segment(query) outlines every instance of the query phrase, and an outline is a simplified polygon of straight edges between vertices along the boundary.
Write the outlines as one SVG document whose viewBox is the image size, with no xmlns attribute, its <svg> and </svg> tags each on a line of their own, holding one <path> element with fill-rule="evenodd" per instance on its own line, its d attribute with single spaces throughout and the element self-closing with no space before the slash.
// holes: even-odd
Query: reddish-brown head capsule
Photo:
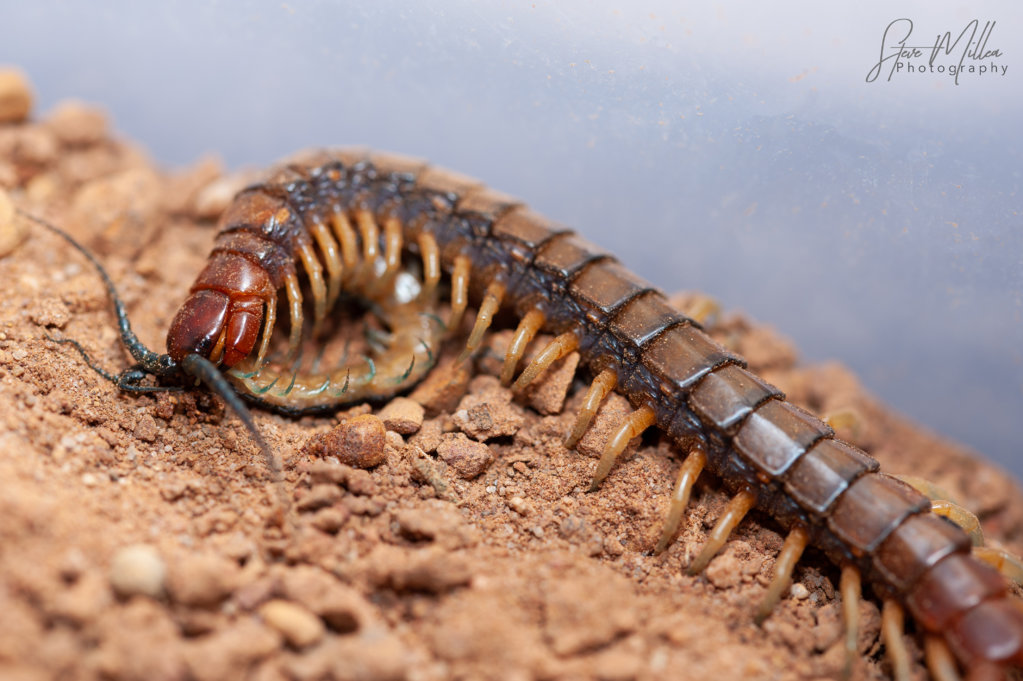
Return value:
<svg viewBox="0 0 1023 681">
<path fill-rule="evenodd" d="M 186 355 L 194 353 L 208 359 L 211 353 L 222 337 L 230 305 L 230 299 L 226 294 L 212 290 L 206 289 L 193 292 L 177 312 L 170 326 L 167 339 L 168 354 L 179 363 Z"/>
<path fill-rule="evenodd" d="M 224 293 L 208 289 L 193 292 L 179 310 L 171 324 L 167 340 L 168 354 L 178 362 L 187 354 L 194 353 L 226 367 L 234 366 L 252 352 L 258 338 L 263 319 L 263 300 L 254 296 L 241 297 L 233 301 Z"/>
<path fill-rule="evenodd" d="M 264 302 L 271 300 L 275 293 L 275 288 L 266 269 L 239 253 L 222 251 L 214 254 L 198 277 L 189 297 L 176 315 L 170 327 L 167 342 L 168 354 L 178 362 L 188 353 L 195 353 L 215 363 L 230 367 L 236 364 L 251 352 L 256 342 L 263 319 Z"/>
</svg>

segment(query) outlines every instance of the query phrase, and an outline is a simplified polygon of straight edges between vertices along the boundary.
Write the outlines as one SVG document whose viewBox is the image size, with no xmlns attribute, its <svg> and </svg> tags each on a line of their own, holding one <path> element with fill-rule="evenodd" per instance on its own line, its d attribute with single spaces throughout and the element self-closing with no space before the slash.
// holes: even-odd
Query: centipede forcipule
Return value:
<svg viewBox="0 0 1023 681">
<path fill-rule="evenodd" d="M 672 307 L 659 291 L 621 266 L 610 254 L 479 182 L 408 158 L 357 151 L 319 152 L 287 164 L 264 181 L 241 192 L 222 217 L 215 249 L 169 329 L 166 354 L 153 353 L 134 340 L 121 305 L 118 314 L 126 345 L 139 365 L 114 380 L 127 389 L 139 389 L 145 372 L 170 382 L 200 378 L 246 416 L 214 366 L 223 368 L 236 391 L 252 403 L 291 413 L 336 409 L 338 405 L 400 393 L 429 371 L 440 342 L 457 328 L 471 298 L 481 302 L 463 356 L 477 349 L 498 309 L 511 309 L 519 320 L 501 379 L 520 391 L 560 358 L 576 350 L 594 379 L 566 444 L 573 446 L 610 390 L 621 392 L 635 408 L 606 446 L 590 486 L 596 493 L 629 441 L 654 425 L 668 435 L 685 455 L 658 550 L 670 544 L 696 476 L 706 467 L 735 495 L 688 571 L 698 575 L 753 507 L 773 517 L 789 533 L 759 617 L 765 618 L 781 595 L 805 546 L 816 546 L 841 568 L 849 655 L 856 651 L 855 613 L 862 579 L 868 580 L 884 602 L 885 643 L 898 654 L 904 610 L 925 633 L 928 664 L 936 677 L 949 678 L 952 654 L 972 678 L 986 678 L 1023 661 L 1023 615 L 998 572 L 970 555 L 970 539 L 955 525 L 932 512 L 930 499 L 880 470 L 876 460 L 837 439 L 827 423 L 786 401 L 780 391 L 746 370 L 744 360 L 712 340 L 696 322 Z M 385 321 L 390 335 L 378 352 L 332 370 L 298 369 L 307 297 L 312 296 L 312 327 L 319 327 L 343 290 L 369 300 Z M 270 361 L 270 344 L 283 288 L 291 327 L 283 359 Z M 433 312 L 443 270 L 450 275 L 451 314 L 442 320 Z M 515 378 L 527 344 L 542 330 L 555 336 Z M 419 272 L 409 281 L 402 257 L 418 264 Z M 300 269 L 311 293 L 304 296 L 298 274 Z"/>
</svg>

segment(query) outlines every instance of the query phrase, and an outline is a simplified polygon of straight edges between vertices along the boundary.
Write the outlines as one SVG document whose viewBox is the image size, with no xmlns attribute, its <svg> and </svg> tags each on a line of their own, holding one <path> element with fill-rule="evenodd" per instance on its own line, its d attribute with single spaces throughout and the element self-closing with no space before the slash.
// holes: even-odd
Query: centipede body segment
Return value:
<svg viewBox="0 0 1023 681">
<path fill-rule="evenodd" d="M 715 342 L 696 321 L 671 306 L 661 292 L 623 267 L 613 256 L 509 197 L 466 177 L 407 158 L 355 150 L 306 154 L 242 193 L 223 217 L 212 257 L 171 326 L 167 343 L 172 365 L 196 354 L 226 369 L 237 391 L 254 403 L 293 413 L 330 409 L 349 402 L 385 397 L 408 388 L 430 370 L 442 340 L 457 329 L 471 299 L 480 303 L 463 355 L 475 351 L 499 309 L 511 309 L 520 321 L 502 370 L 501 381 L 521 390 L 561 356 L 577 351 L 594 379 L 566 444 L 575 445 L 604 397 L 615 389 L 636 408 L 608 444 L 593 480 L 594 491 L 614 469 L 615 460 L 629 440 L 652 426 L 667 434 L 685 455 L 657 552 L 672 542 L 696 477 L 706 467 L 736 495 L 689 571 L 699 574 L 747 512 L 755 508 L 773 517 L 788 533 L 775 580 L 756 618 L 766 618 L 786 587 L 792 569 L 807 545 L 815 546 L 843 569 L 842 592 L 848 601 L 857 597 L 861 577 L 885 602 L 885 639 L 894 650 L 898 670 L 906 667 L 899 644 L 903 609 L 927 636 L 927 657 L 935 674 L 941 674 L 949 649 L 965 669 L 988 670 L 1023 663 L 1023 615 L 998 572 L 970 555 L 971 539 L 948 519 L 932 513 L 930 499 L 898 479 L 880 472 L 877 462 L 856 447 L 840 441 L 826 422 L 786 401 L 779 390 L 747 370 L 744 359 Z M 299 369 L 299 348 L 309 326 L 316 334 L 341 294 L 360 296 L 384 322 L 388 335 L 376 351 L 331 369 Z M 286 315 L 290 326 L 284 359 L 270 358 L 270 337 Z M 527 346 L 541 330 L 555 337 L 527 367 L 518 366 Z M 449 310 L 443 319 L 435 313 L 443 271 L 450 275 Z M 414 277 L 403 270 L 403 258 L 416 264 Z"/>
</svg>

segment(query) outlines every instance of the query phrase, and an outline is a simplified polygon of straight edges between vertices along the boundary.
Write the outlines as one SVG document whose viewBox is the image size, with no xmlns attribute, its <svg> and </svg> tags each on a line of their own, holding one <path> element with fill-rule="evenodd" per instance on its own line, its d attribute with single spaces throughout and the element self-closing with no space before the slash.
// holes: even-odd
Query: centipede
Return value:
<svg viewBox="0 0 1023 681">
<path fill-rule="evenodd" d="M 675 538 L 697 478 L 706 471 L 719 479 L 731 498 L 687 572 L 699 576 L 750 510 L 769 515 L 787 534 L 756 620 L 764 621 L 788 589 L 794 567 L 810 545 L 839 567 L 847 658 L 856 655 L 858 605 L 865 581 L 882 602 L 882 636 L 896 679 L 910 678 L 905 626 L 907 615 L 923 638 L 926 663 L 934 679 L 1001 679 L 1009 668 L 1023 666 L 1023 612 L 997 567 L 1005 556 L 976 552 L 961 513 L 945 511 L 925 486 L 887 475 L 869 454 L 837 438 L 828 422 L 787 401 L 781 391 L 750 371 L 743 358 L 713 340 L 698 320 L 673 307 L 661 291 L 625 268 L 613 255 L 482 182 L 410 157 L 358 149 L 305 152 L 271 169 L 265 180 L 242 190 L 222 216 L 211 256 L 170 325 L 164 354 L 146 348 L 135 335 L 111 280 L 93 254 L 58 228 L 29 216 L 63 235 L 99 269 L 114 304 L 123 344 L 136 364 L 116 375 L 89 364 L 124 391 L 180 390 L 201 383 L 225 400 L 246 425 L 274 471 L 280 470 L 245 405 L 292 414 L 335 411 L 351 403 L 384 399 L 407 390 L 433 369 L 444 341 L 458 335 L 472 303 L 476 311 L 459 357 L 462 362 L 479 349 L 500 310 L 518 321 L 499 378 L 514 391 L 524 390 L 560 359 L 576 351 L 591 380 L 564 445 L 573 449 L 612 390 L 622 394 L 634 408 L 606 443 L 589 487 L 596 495 L 629 442 L 649 429 L 658 429 L 684 455 L 655 553 L 663 552 Z M 377 343 L 363 355 L 343 358 L 328 369 L 302 361 L 304 340 L 318 337 L 340 300 L 355 298 L 382 323 Z M 553 337 L 526 363 L 525 351 L 541 332 Z M 275 330 L 282 349 L 272 351 Z"/>
</svg>

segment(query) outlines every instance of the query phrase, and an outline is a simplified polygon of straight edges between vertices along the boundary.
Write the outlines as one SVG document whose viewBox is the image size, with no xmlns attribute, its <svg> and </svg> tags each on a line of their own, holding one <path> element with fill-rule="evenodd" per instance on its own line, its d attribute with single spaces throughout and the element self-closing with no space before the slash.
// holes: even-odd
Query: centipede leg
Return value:
<svg viewBox="0 0 1023 681">
<path fill-rule="evenodd" d="M 397 218 L 391 217 L 385 221 L 384 228 L 384 241 L 385 247 L 384 251 L 385 269 L 383 277 L 388 278 L 394 275 L 398 270 L 401 264 L 401 255 L 403 244 L 402 226 L 400 222 Z"/>
<path fill-rule="evenodd" d="M 375 263 L 379 252 L 379 227 L 373 214 L 366 210 L 359 210 L 355 215 L 357 227 L 362 244 L 363 267 L 357 276 L 357 280 L 360 284 L 364 284 L 373 276 Z"/>
<path fill-rule="evenodd" d="M 604 399 L 613 389 L 617 382 L 617 373 L 611 369 L 605 369 L 595 378 L 587 392 L 572 429 L 565 441 L 565 448 L 574 448 L 586 431 Z"/>
<path fill-rule="evenodd" d="M 566 356 L 578 348 L 579 338 L 574 332 L 569 331 L 558 336 L 542 349 L 511 386 L 513 392 L 521 391 L 541 374 L 554 362 Z"/>
<path fill-rule="evenodd" d="M 596 491 L 609 473 L 614 463 L 627 446 L 629 442 L 655 423 L 656 417 L 654 410 L 647 406 L 642 406 L 627 417 L 616 432 L 608 441 L 605 446 L 593 477 L 589 491 Z"/>
<path fill-rule="evenodd" d="M 506 289 L 503 283 L 495 281 L 488 285 L 478 311 L 474 326 L 463 350 L 456 361 L 460 363 L 469 357 L 481 344 L 485 333 L 492 323 L 494 314 L 498 311 Z"/>
<path fill-rule="evenodd" d="M 460 255 L 455 258 L 451 278 L 451 314 L 448 324 L 448 328 L 454 331 L 460 326 L 461 320 L 468 303 L 469 279 L 472 262 L 468 256 Z"/>
<path fill-rule="evenodd" d="M 1001 548 L 985 546 L 975 546 L 972 551 L 974 556 L 995 568 L 1004 576 L 1018 585 L 1023 585 L 1023 563 L 1015 556 Z"/>
<path fill-rule="evenodd" d="M 759 625 L 763 623 L 777 605 L 786 589 L 790 586 L 794 569 L 809 541 L 809 535 L 805 528 L 796 525 L 789 533 L 777 558 L 775 565 L 775 574 L 764 598 L 758 607 L 755 622 Z"/>
<path fill-rule="evenodd" d="M 848 679 L 851 674 L 852 666 L 858 651 L 859 621 L 859 603 L 861 599 L 861 576 L 859 570 L 850 564 L 842 567 L 840 578 L 840 591 L 842 602 L 842 610 L 845 627 L 845 633 L 844 644 L 846 656 L 843 678 Z"/>
<path fill-rule="evenodd" d="M 704 450 L 698 446 L 693 448 L 681 466 L 671 497 L 669 510 L 665 520 L 660 538 L 654 550 L 655 555 L 662 553 L 677 533 L 684 512 L 688 504 L 692 489 L 695 482 L 706 464 L 707 456 Z"/>
<path fill-rule="evenodd" d="M 317 335 L 326 314 L 327 304 L 327 288 L 322 275 L 322 266 L 317 258 L 313 248 L 309 242 L 297 244 L 296 251 L 307 274 L 314 301 L 313 336 Z"/>
<path fill-rule="evenodd" d="M 890 599 L 885 599 L 882 606 L 881 627 L 881 633 L 892 668 L 892 675 L 893 681 L 910 681 L 910 659 L 904 636 L 904 622 L 905 616 L 903 608 L 897 601 Z"/>
<path fill-rule="evenodd" d="M 328 275 L 327 283 L 327 298 L 326 306 L 329 311 L 334 305 L 340 292 L 343 270 L 343 266 L 339 250 L 339 246 L 327 227 L 321 222 L 314 222 L 310 227 L 310 231 L 317 243 L 321 251 Z"/>
<path fill-rule="evenodd" d="M 440 249 L 434 237 L 428 233 L 421 233 L 417 240 L 423 267 L 423 284 L 419 298 L 426 300 L 432 295 L 441 277 L 441 268 Z"/>
<path fill-rule="evenodd" d="M 695 321 L 699 324 L 704 325 L 714 320 L 720 312 L 720 305 L 714 298 L 701 294 L 696 294 L 686 307 L 682 310 L 686 316 Z"/>
<path fill-rule="evenodd" d="M 369 289 L 370 297 L 378 296 L 380 292 L 385 290 L 392 285 L 401 265 L 401 253 L 403 245 L 402 223 L 392 216 L 385 221 L 383 230 L 384 250 L 384 260 L 385 266 L 383 271 L 378 278 Z"/>
<path fill-rule="evenodd" d="M 297 357 L 300 345 L 304 319 L 302 305 L 303 300 L 297 275 L 292 271 L 285 276 L 285 287 L 289 303 L 289 311 L 291 319 L 291 324 L 287 354 L 287 362 L 291 362 Z"/>
<path fill-rule="evenodd" d="M 702 572 L 725 543 L 731 534 L 748 512 L 752 509 L 756 502 L 756 495 L 752 490 L 744 489 L 737 494 L 727 505 L 724 512 L 710 533 L 706 542 L 700 553 L 687 570 L 688 576 L 694 576 Z"/>
<path fill-rule="evenodd" d="M 924 643 L 924 656 L 927 667 L 934 681 L 960 681 L 960 677 L 952 654 L 944 640 L 940 637 L 935 635 L 926 635 Z"/>
<path fill-rule="evenodd" d="M 268 351 L 271 338 L 276 321 L 277 297 L 272 295 L 265 303 L 265 315 L 264 322 L 260 344 L 255 363 L 252 370 L 258 372 L 262 366 Z"/>
<path fill-rule="evenodd" d="M 344 277 L 351 277 L 356 271 L 359 264 L 358 239 L 355 231 L 345 213 L 339 212 L 332 215 L 331 223 L 341 248 L 341 255 L 344 268 Z"/>
<path fill-rule="evenodd" d="M 957 525 L 969 535 L 974 546 L 979 547 L 984 545 L 984 538 L 979 519 L 976 515 L 959 505 L 947 500 L 933 500 L 931 509 L 933 513 L 944 517 Z"/>
<path fill-rule="evenodd" d="M 857 410 L 851 407 L 845 407 L 830 412 L 822 416 L 822 420 L 824 421 L 835 430 L 848 430 L 854 437 L 860 435 L 862 430 L 863 419 Z"/>
<path fill-rule="evenodd" d="M 539 309 L 532 309 L 524 315 L 515 332 L 507 350 L 500 378 L 502 385 L 507 386 L 511 384 L 516 367 L 526 348 L 536 335 L 545 322 L 545 316 Z"/>
</svg>

